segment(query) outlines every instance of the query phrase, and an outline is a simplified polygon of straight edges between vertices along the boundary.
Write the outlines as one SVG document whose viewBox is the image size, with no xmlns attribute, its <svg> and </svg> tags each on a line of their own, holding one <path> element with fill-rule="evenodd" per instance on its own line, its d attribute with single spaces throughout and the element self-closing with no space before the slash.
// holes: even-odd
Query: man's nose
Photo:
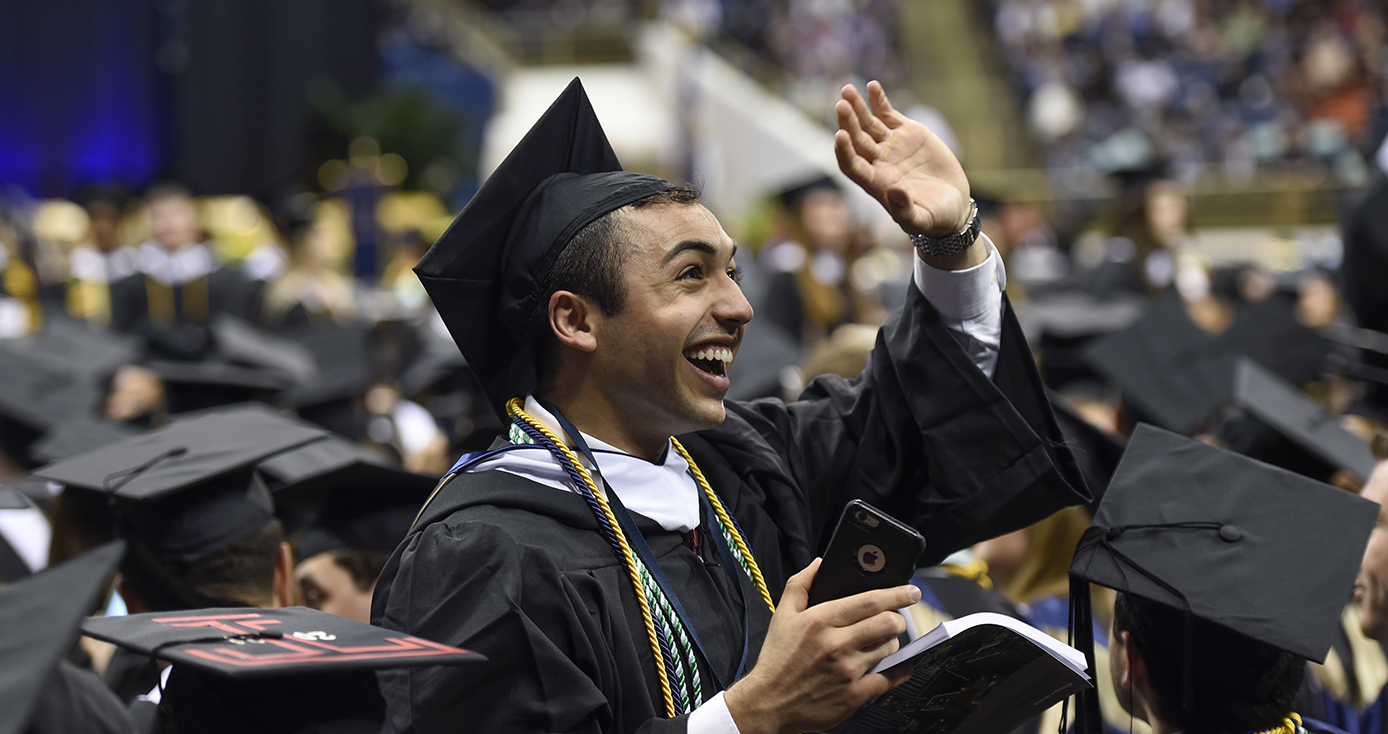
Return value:
<svg viewBox="0 0 1388 734">
<path fill-rule="evenodd" d="M 715 305 L 714 316 L 721 322 L 729 322 L 739 325 L 744 325 L 752 320 L 754 313 L 753 308 L 740 287 L 733 279 L 727 278 L 722 285 L 722 290 Z"/>
</svg>

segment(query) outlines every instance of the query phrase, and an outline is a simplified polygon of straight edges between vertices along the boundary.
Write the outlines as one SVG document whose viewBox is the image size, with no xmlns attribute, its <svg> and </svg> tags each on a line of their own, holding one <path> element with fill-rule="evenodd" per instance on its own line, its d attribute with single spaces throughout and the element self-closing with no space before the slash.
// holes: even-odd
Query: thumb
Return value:
<svg viewBox="0 0 1388 734">
<path fill-rule="evenodd" d="M 808 605 L 808 593 L 822 561 L 817 557 L 807 567 L 788 579 L 777 610 L 785 609 L 794 612 L 804 611 Z"/>
</svg>

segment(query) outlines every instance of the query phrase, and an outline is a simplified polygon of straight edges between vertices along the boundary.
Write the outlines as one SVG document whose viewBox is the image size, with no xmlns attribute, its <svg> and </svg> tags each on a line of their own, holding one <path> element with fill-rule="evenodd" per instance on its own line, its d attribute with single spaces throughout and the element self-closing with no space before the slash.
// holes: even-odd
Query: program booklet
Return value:
<svg viewBox="0 0 1388 734">
<path fill-rule="evenodd" d="M 1083 653 L 1014 618 L 986 611 L 946 622 L 881 661 L 872 671 L 877 673 L 905 662 L 916 665 L 911 679 L 866 705 L 833 731 L 842 734 L 912 733 L 923 734 L 1006 734 L 1065 698 L 1091 686 Z"/>
</svg>

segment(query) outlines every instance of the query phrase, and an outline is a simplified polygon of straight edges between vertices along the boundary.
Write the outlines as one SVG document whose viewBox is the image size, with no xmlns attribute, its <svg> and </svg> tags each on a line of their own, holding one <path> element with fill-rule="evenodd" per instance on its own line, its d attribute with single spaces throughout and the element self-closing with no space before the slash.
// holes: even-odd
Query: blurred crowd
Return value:
<svg viewBox="0 0 1388 734">
<path fill-rule="evenodd" d="M 1188 181 L 1209 168 L 1238 183 L 1249 183 L 1260 169 L 1299 169 L 1330 176 L 1344 185 L 1361 185 L 1367 178 L 1366 154 L 1381 140 L 1388 122 L 1384 97 L 1388 52 L 1383 4 L 1358 0 L 1002 0 L 991 3 L 999 48 L 1025 108 L 1026 119 L 1057 185 L 1074 192 L 1093 185 L 1092 176 L 1161 159 L 1171 161 L 1177 176 Z"/>
</svg>

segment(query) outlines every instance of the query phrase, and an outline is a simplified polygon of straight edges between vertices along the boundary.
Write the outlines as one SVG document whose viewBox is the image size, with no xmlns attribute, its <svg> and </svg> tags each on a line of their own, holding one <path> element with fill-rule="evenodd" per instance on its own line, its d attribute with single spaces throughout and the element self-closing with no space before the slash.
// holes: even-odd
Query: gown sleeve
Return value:
<svg viewBox="0 0 1388 734">
<path fill-rule="evenodd" d="M 750 426 L 781 458 L 809 506 L 810 532 L 822 548 L 842 507 L 848 501 L 858 497 L 915 526 L 929 543 L 920 565 L 934 565 L 958 548 L 1031 524 L 1064 507 L 1092 500 L 1059 430 L 1028 347 L 1004 295 L 999 354 L 992 379 L 985 375 L 920 291 L 912 285 L 905 306 L 884 323 L 863 373 L 851 381 L 831 375 L 815 379 L 795 403 L 766 400 L 728 406 L 741 421 L 727 421 L 725 440 L 739 440 L 734 434 Z"/>
</svg>

